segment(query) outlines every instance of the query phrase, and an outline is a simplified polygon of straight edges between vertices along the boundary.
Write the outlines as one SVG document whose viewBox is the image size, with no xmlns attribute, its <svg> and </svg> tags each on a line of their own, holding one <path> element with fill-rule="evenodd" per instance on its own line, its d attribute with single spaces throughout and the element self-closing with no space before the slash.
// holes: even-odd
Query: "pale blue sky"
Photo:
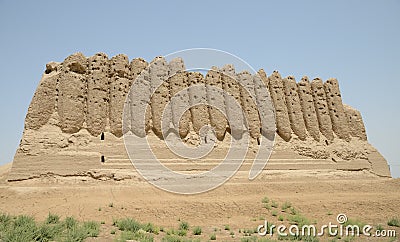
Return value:
<svg viewBox="0 0 400 242">
<path fill-rule="evenodd" d="M 2 117 L 0 121 L 0 165 L 11 161 L 20 140 L 27 108 L 48 61 L 61 61 L 70 54 L 79 51 L 88 56 L 98 52 L 106 52 L 110 57 L 119 53 L 126 53 L 131 58 L 142 57 L 150 61 L 153 57 L 188 48 L 203 47 L 219 49 L 232 53 L 242 58 L 256 69 L 263 68 L 269 73 L 276 69 L 283 75 L 294 75 L 298 81 L 304 75 L 324 78 L 335 77 L 339 80 L 344 102 L 360 110 L 365 121 L 369 141 L 387 158 L 393 169 L 398 168 L 396 176 L 400 176 L 399 118 L 400 88 L 400 1 L 316 1 L 243 1 L 239 3 L 232 1 L 201 1 L 201 5 L 193 1 L 113 1 L 112 5 L 104 1 L 11 1 L 0 0 L 0 75 L 1 87 L 0 104 Z"/>
</svg>

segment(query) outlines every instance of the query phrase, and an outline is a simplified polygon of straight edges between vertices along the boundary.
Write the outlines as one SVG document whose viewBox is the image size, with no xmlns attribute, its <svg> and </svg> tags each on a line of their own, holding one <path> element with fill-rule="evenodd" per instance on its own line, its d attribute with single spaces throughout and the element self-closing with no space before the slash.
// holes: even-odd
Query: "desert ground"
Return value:
<svg viewBox="0 0 400 242">
<path fill-rule="evenodd" d="M 354 241 L 398 241 L 400 227 L 386 225 L 389 220 L 400 216 L 400 179 L 379 178 L 364 171 L 333 171 L 322 173 L 311 171 L 265 171 L 253 181 L 246 179 L 247 172 L 240 171 L 226 183 L 211 191 L 196 195 L 179 195 L 160 190 L 143 180 L 101 181 L 86 177 L 73 176 L 69 177 L 50 176 L 15 182 L 7 182 L 7 175 L 10 170 L 11 163 L 1 167 L 0 208 L 2 213 L 16 215 L 23 214 L 30 215 L 42 222 L 50 213 L 57 214 L 62 218 L 72 216 L 81 221 L 95 220 L 101 222 L 100 234 L 96 237 L 87 241 L 113 241 L 121 231 L 111 234 L 114 220 L 127 217 L 133 218 L 142 223 L 151 222 L 166 231 L 178 227 L 181 221 L 186 221 L 191 227 L 198 226 L 202 228 L 202 234 L 194 236 L 189 229 L 187 238 L 195 238 L 208 241 L 214 233 L 218 241 L 230 240 L 239 241 L 248 238 L 262 238 L 255 233 L 249 235 L 245 231 L 252 230 L 267 220 L 277 224 L 290 224 L 291 208 L 317 225 L 321 225 L 329 222 L 337 223 L 336 216 L 341 213 L 346 214 L 349 219 L 375 227 L 381 225 L 385 229 L 396 230 L 397 238 L 377 238 L 371 237 L 353 238 Z M 161 232 L 153 238 L 159 242 L 167 232 Z M 318 239 L 330 241 L 336 239 L 326 236 Z M 262 201 L 266 196 L 270 200 L 266 203 Z M 290 208 L 284 209 L 284 204 L 289 204 Z M 278 238 L 275 234 L 272 239 Z"/>
</svg>

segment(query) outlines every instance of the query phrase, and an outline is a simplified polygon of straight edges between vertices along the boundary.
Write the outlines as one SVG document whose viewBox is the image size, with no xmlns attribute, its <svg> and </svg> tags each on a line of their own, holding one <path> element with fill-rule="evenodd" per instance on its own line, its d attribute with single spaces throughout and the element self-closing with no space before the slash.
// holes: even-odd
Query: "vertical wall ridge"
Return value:
<svg viewBox="0 0 400 242">
<path fill-rule="evenodd" d="M 367 140 L 367 137 L 365 128 L 363 120 L 360 112 L 357 110 L 348 105 L 343 104 L 344 108 L 344 109 L 347 119 L 349 131 L 352 137 L 356 137 L 362 140 Z"/>
<path fill-rule="evenodd" d="M 25 129 L 33 129 L 37 130 L 48 122 L 52 114 L 56 111 L 57 93 L 57 82 L 60 75 L 60 64 L 53 62 L 47 64 L 45 72 L 42 77 L 34 95 L 29 106 L 25 121 Z"/>
<path fill-rule="evenodd" d="M 214 128 L 216 136 L 218 140 L 223 140 L 225 136 L 226 130 L 228 124 L 226 118 L 223 113 L 226 113 L 223 86 L 222 79 L 220 71 L 215 67 L 211 67 L 213 68 L 207 72 L 205 79 L 206 84 L 207 102 L 209 104 L 208 109 L 210 120 L 210 125 Z M 218 110 L 217 106 L 223 109 L 224 110 Z M 216 87 L 214 88 L 210 87 Z"/>
<path fill-rule="evenodd" d="M 109 61 L 107 55 L 103 53 L 98 53 L 93 56 L 89 57 L 88 62 L 88 74 L 87 81 L 88 85 L 87 102 L 87 129 L 93 136 L 97 136 L 104 132 L 107 124 L 107 119 L 109 116 L 109 81 Z"/>
<path fill-rule="evenodd" d="M 122 128 L 124 104 L 131 85 L 131 81 L 129 78 L 130 73 L 129 68 L 129 61 L 127 56 L 120 54 L 112 57 L 109 63 L 110 67 L 110 84 L 109 95 L 110 99 L 109 110 L 109 117 L 110 129 L 111 133 L 117 137 L 121 137 L 124 133 Z M 124 121 L 128 121 L 125 118 Z"/>
<path fill-rule="evenodd" d="M 172 112 L 172 119 L 174 127 L 178 129 L 180 137 L 183 138 L 187 136 L 190 130 L 190 121 L 191 115 L 190 110 L 183 110 L 186 108 L 179 103 L 189 103 L 189 93 L 187 88 L 189 87 L 189 79 L 187 71 L 177 71 L 174 75 L 170 76 L 170 89 Z M 177 116 L 178 113 L 182 114 L 182 116 Z"/>
<path fill-rule="evenodd" d="M 289 118 L 291 127 L 294 133 L 298 136 L 300 140 L 305 140 L 307 136 L 306 128 L 303 117 L 303 114 L 299 97 L 297 90 L 297 85 L 295 80 L 293 76 L 289 76 L 285 78 L 284 77 L 283 82 L 284 91 Z"/>
<path fill-rule="evenodd" d="M 291 130 L 289 117 L 286 104 L 283 88 L 282 80 L 279 72 L 275 71 L 268 77 L 269 83 L 270 92 L 274 105 L 276 113 L 276 118 L 277 132 L 281 138 L 288 142 L 291 138 Z"/>
<path fill-rule="evenodd" d="M 347 122 L 347 117 L 344 110 L 339 86 L 337 79 L 331 78 L 324 83 L 324 87 L 326 95 L 329 112 L 331 118 L 333 130 L 338 137 L 338 138 L 343 139 L 350 142 L 350 137 L 349 130 Z"/>
<path fill-rule="evenodd" d="M 245 71 L 237 74 L 238 81 L 242 86 L 239 85 L 240 89 L 240 93 L 241 101 L 243 112 L 247 121 L 246 122 L 247 128 L 251 137 L 255 139 L 258 139 L 260 135 L 260 121 L 258 111 L 255 100 L 254 101 L 253 96 L 255 99 L 255 92 L 254 87 L 253 76 L 249 72 Z"/>
<path fill-rule="evenodd" d="M 320 140 L 320 134 L 318 120 L 313 97 L 310 83 L 308 79 L 305 75 L 297 85 L 300 102 L 301 107 L 305 124 L 308 132 L 311 137 L 318 141 Z"/>
<path fill-rule="evenodd" d="M 240 110 L 240 112 L 234 108 L 236 107 L 235 103 L 232 103 L 233 100 L 228 98 L 228 95 L 232 96 L 236 101 L 239 106 L 241 102 L 240 91 L 240 86 L 235 79 L 236 77 L 235 69 L 233 65 L 224 65 L 221 69 L 224 93 L 224 97 L 226 106 L 226 110 L 228 121 L 231 120 L 243 120 L 243 114 Z M 243 133 L 244 127 L 235 126 L 234 123 L 228 123 L 228 129 L 233 137 L 237 140 L 241 138 Z"/>
<path fill-rule="evenodd" d="M 60 80 L 59 85 L 59 92 L 60 94 L 58 102 L 58 112 L 60 120 L 60 126 L 63 132 L 68 133 L 77 133 L 83 126 L 86 114 L 85 109 L 86 91 L 87 77 L 86 73 L 87 69 L 87 58 L 80 53 L 71 55 L 65 59 L 61 66 Z"/>
<path fill-rule="evenodd" d="M 130 62 L 129 67 L 130 74 L 129 77 L 129 88 L 127 96 L 125 102 L 128 104 L 125 106 L 124 117 L 124 121 L 123 119 L 125 129 L 124 133 L 131 131 L 132 133 L 136 133 L 141 132 L 137 128 L 138 123 L 136 122 L 136 118 L 131 114 L 131 110 L 134 105 L 133 101 L 133 97 L 134 93 L 130 92 L 132 84 L 137 81 L 142 83 L 141 87 L 144 89 L 143 95 L 149 94 L 149 83 L 145 79 L 146 74 L 148 80 L 148 70 L 146 70 L 148 63 L 144 59 L 140 58 L 135 58 Z M 151 113 L 146 111 L 145 118 L 145 131 L 150 130 L 150 123 Z M 147 82 L 147 87 L 145 86 Z"/>
<path fill-rule="evenodd" d="M 210 124 L 209 117 L 208 108 L 206 104 L 207 102 L 207 97 L 205 83 L 205 79 L 201 73 L 195 72 L 189 72 L 189 82 L 191 86 L 197 85 L 199 88 L 189 90 L 189 97 L 191 108 L 190 107 L 192 125 L 195 132 L 199 134 L 202 127 Z M 202 102 L 204 104 L 198 104 Z M 197 103 L 194 107 L 193 105 Z"/>
<path fill-rule="evenodd" d="M 168 79 L 169 67 L 164 57 L 156 57 L 152 62 L 149 67 L 151 93 L 154 93 L 151 97 L 152 128 L 153 132 L 160 138 L 164 137 L 163 136 L 162 129 L 162 119 L 163 115 L 171 116 L 171 110 L 165 110 L 165 106 L 166 106 L 170 99 L 169 94 L 169 86 Z"/>
<path fill-rule="evenodd" d="M 257 105 L 258 112 L 260 116 L 260 126 L 261 134 L 265 137 L 271 139 L 275 137 L 276 128 L 274 124 L 274 126 L 269 126 L 267 121 L 271 120 L 275 121 L 275 113 L 274 106 L 272 102 L 272 99 L 270 95 L 268 79 L 266 73 L 262 69 L 253 76 L 253 82 L 255 93 Z"/>
<path fill-rule="evenodd" d="M 326 96 L 323 83 L 321 79 L 319 78 L 315 78 L 311 83 L 311 87 L 313 95 L 314 103 L 318 121 L 319 125 L 320 132 L 327 138 L 327 140 L 331 141 L 334 139 L 331 120 L 327 103 Z"/>
</svg>

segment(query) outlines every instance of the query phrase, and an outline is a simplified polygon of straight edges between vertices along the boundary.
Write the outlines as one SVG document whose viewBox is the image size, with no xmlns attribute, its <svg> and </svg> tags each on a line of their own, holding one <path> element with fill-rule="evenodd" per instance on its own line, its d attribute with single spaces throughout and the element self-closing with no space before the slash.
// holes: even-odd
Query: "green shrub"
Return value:
<svg viewBox="0 0 400 242">
<path fill-rule="evenodd" d="M 183 242 L 190 241 L 186 239 L 178 236 L 176 235 L 167 235 L 162 238 L 162 242 Z"/>
<path fill-rule="evenodd" d="M 60 218 L 58 215 L 53 214 L 49 213 L 47 218 L 46 219 L 45 223 L 50 224 L 57 224 L 59 222 Z"/>
<path fill-rule="evenodd" d="M 201 227 L 197 226 L 193 228 L 193 235 L 201 235 L 202 231 Z"/>
<path fill-rule="evenodd" d="M 176 234 L 176 231 L 174 229 L 171 229 L 167 230 L 166 234 L 167 232 L 167 235 L 172 235 Z"/>
<path fill-rule="evenodd" d="M 256 236 L 250 236 L 252 237 L 247 237 L 241 238 L 241 242 L 257 242 L 258 240 Z"/>
<path fill-rule="evenodd" d="M 142 226 L 140 223 L 133 219 L 129 218 L 127 218 L 123 219 L 114 221 L 115 226 L 118 227 L 119 230 L 124 231 L 129 231 L 133 232 L 133 233 L 138 231 L 138 230 L 142 228 Z"/>
<path fill-rule="evenodd" d="M 64 225 L 67 229 L 71 229 L 77 225 L 77 221 L 72 217 L 66 217 L 64 221 Z"/>
<path fill-rule="evenodd" d="M 264 197 L 262 200 L 262 203 L 269 203 L 269 198 L 268 197 Z"/>
<path fill-rule="evenodd" d="M 179 226 L 179 229 L 182 230 L 188 230 L 189 229 L 189 225 L 188 222 L 184 221 L 182 221 Z"/>
<path fill-rule="evenodd" d="M 380 231 L 384 230 L 383 226 L 380 224 L 378 224 L 376 228 L 376 231 Z"/>
<path fill-rule="evenodd" d="M 86 232 L 89 237 L 97 237 L 99 233 L 100 224 L 98 222 L 92 221 L 88 221 L 83 223 L 83 228 Z"/>
<path fill-rule="evenodd" d="M 283 221 L 284 219 L 285 218 L 281 215 L 279 215 L 278 218 L 279 221 Z"/>
<path fill-rule="evenodd" d="M 399 227 L 400 227 L 400 223 L 399 219 L 395 218 L 393 218 L 389 220 L 387 224 L 390 226 Z"/>
<path fill-rule="evenodd" d="M 230 230 L 230 226 L 229 225 L 225 225 L 224 228 L 224 230 L 228 230 L 229 231 Z"/>
<path fill-rule="evenodd" d="M 216 234 L 211 234 L 210 239 L 211 240 L 216 240 Z"/>
<path fill-rule="evenodd" d="M 187 230 L 179 229 L 177 233 L 179 236 L 186 236 L 187 234 Z"/>
<path fill-rule="evenodd" d="M 141 229 L 135 232 L 129 231 L 123 231 L 120 236 L 116 241 L 120 242 L 124 242 L 128 240 L 133 240 L 143 242 L 152 242 L 154 241 L 154 237 L 143 230 Z"/>
<path fill-rule="evenodd" d="M 310 223 L 310 221 L 305 217 L 299 214 L 295 214 L 297 215 L 292 215 L 288 217 L 288 220 L 290 223 L 298 225 L 300 227 L 302 227 L 304 225 L 309 225 Z"/>
<path fill-rule="evenodd" d="M 146 223 L 148 224 L 143 225 L 143 230 L 150 233 L 157 234 L 159 233 L 159 228 L 155 226 L 155 225 L 151 223 Z"/>
<path fill-rule="evenodd" d="M 83 228 L 82 226 L 75 226 L 72 228 L 67 230 L 67 232 L 66 236 L 65 241 L 72 242 L 79 241 L 83 241 L 88 237 L 86 232 Z"/>
<path fill-rule="evenodd" d="M 361 230 L 365 225 L 365 223 L 361 222 L 362 221 L 352 219 L 348 219 L 343 225 L 345 227 L 349 225 L 357 225 Z"/>
<path fill-rule="evenodd" d="M 277 216 L 277 212 L 278 214 L 277 210 L 274 210 L 271 212 L 272 216 Z"/>
<path fill-rule="evenodd" d="M 279 206 L 277 202 L 273 201 L 272 200 L 271 205 L 273 208 L 278 208 L 278 206 Z"/>
<path fill-rule="evenodd" d="M 292 205 L 291 204 L 291 203 L 286 201 L 281 207 L 282 211 L 286 211 L 289 207 L 290 209 Z"/>
<path fill-rule="evenodd" d="M 293 215 L 297 215 L 299 212 L 293 207 L 291 207 L 290 210 L 290 214 Z"/>
</svg>

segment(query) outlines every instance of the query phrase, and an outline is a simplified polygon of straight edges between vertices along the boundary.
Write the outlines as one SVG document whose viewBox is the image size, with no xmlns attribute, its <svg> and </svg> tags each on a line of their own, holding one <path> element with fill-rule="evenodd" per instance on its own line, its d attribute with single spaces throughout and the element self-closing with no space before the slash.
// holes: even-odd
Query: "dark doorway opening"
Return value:
<svg viewBox="0 0 400 242">
<path fill-rule="evenodd" d="M 103 154 L 101 157 L 101 162 L 104 163 L 105 162 L 105 158 Z"/>
<path fill-rule="evenodd" d="M 105 137 L 104 132 L 102 132 L 101 135 L 100 139 L 103 141 Z"/>
</svg>

